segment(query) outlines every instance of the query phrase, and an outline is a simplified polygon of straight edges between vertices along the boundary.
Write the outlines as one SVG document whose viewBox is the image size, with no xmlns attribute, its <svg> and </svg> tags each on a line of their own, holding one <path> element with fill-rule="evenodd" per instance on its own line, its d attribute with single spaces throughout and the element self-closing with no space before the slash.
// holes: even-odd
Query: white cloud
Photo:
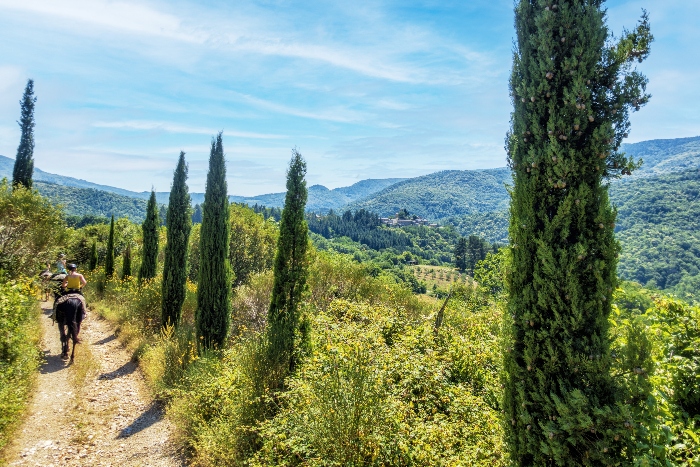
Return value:
<svg viewBox="0 0 700 467">
<path fill-rule="evenodd" d="M 192 31 L 185 31 L 182 27 L 182 21 L 176 16 L 162 12 L 141 4 L 117 1 L 101 0 L 0 0 L 0 8 L 23 11 L 44 15 L 63 18 L 67 20 L 91 24 L 98 27 L 124 31 L 124 32 L 158 36 L 191 42 L 203 42 L 205 37 Z"/>
<path fill-rule="evenodd" d="M 259 108 L 279 113 L 316 120 L 322 120 L 345 123 L 352 123 L 366 120 L 368 115 L 364 113 L 348 109 L 344 107 L 336 107 L 322 111 L 307 111 L 258 98 L 250 95 L 232 92 L 232 95 Z"/>
<path fill-rule="evenodd" d="M 145 131 L 159 130 L 171 133 L 215 135 L 219 130 L 201 127 L 196 127 L 167 122 L 149 121 L 130 120 L 128 121 L 96 122 L 91 126 L 99 128 L 106 128 L 125 129 Z M 242 138 L 261 139 L 283 139 L 287 136 L 281 135 L 229 130 L 224 130 L 224 135 Z"/>
</svg>

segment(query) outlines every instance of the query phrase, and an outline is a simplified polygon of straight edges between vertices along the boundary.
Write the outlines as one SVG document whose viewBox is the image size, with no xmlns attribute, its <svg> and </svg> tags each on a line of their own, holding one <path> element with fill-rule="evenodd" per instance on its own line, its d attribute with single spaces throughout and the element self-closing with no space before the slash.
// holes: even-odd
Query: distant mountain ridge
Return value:
<svg viewBox="0 0 700 467">
<path fill-rule="evenodd" d="M 308 210 L 324 212 L 330 209 L 338 209 L 361 198 L 369 196 L 391 185 L 406 180 L 405 178 L 388 178 L 386 179 L 368 179 L 360 181 L 350 186 L 330 189 L 322 185 L 314 185 L 309 188 L 309 195 L 307 205 Z M 98 190 L 126 197 L 147 200 L 151 192 L 136 192 L 115 187 L 97 184 L 76 178 L 49 173 L 35 167 L 33 181 L 65 187 Z M 248 197 L 233 195 L 229 196 L 230 201 L 252 205 L 257 204 L 269 207 L 280 207 L 284 205 L 285 192 Z M 14 159 L 0 155 L 0 178 L 5 177 L 11 180 L 14 163 Z M 156 196 L 158 204 L 168 204 L 169 192 L 157 192 Z M 201 204 L 204 200 L 204 193 L 190 193 L 193 204 Z M 77 208 L 70 208 L 70 199 L 60 198 L 67 203 L 62 203 L 71 212 L 79 212 Z M 55 195 L 57 191 L 42 185 L 39 190 L 43 190 Z M 119 198 L 111 197 L 112 203 L 116 208 Z M 79 193 L 74 190 L 65 190 L 74 194 Z M 90 214 L 95 214 L 94 209 L 89 209 Z M 131 206 L 131 202 L 126 203 Z"/>
<path fill-rule="evenodd" d="M 511 172 L 507 167 L 481 170 L 448 170 L 413 178 L 366 179 L 347 187 L 331 189 L 318 185 L 309 186 L 308 211 L 325 212 L 329 210 L 366 209 L 388 217 L 404 207 L 414 214 L 436 221 L 451 220 L 460 223 L 455 217 L 480 216 L 486 220 L 488 213 L 498 213 L 507 210 L 509 199 L 506 185 L 511 183 Z M 700 136 L 686 138 L 655 140 L 623 145 L 622 150 L 635 158 L 644 160 L 643 166 L 631 177 L 625 177 L 622 183 L 630 183 L 639 178 L 680 172 L 700 168 Z M 79 179 L 51 174 L 35 167 L 34 180 L 60 186 L 96 190 L 126 197 L 108 197 L 111 202 L 102 204 L 100 209 L 90 209 L 91 213 L 96 213 L 110 205 L 118 216 L 120 202 L 125 203 L 126 211 L 134 213 L 134 203 L 127 198 L 148 199 L 149 192 L 135 192 L 119 188 L 96 184 Z M 248 197 L 231 195 L 229 200 L 252 205 L 257 204 L 272 207 L 283 207 L 285 192 Z M 11 177 L 14 160 L 0 155 L 0 177 Z M 72 198 L 63 198 L 66 211 L 78 215 L 90 206 L 71 206 Z M 167 204 L 169 192 L 157 192 L 157 199 L 160 204 Z M 204 193 L 191 193 L 192 204 L 202 203 Z M 502 219 L 490 227 L 498 225 L 502 228 L 504 224 Z M 42 189 L 57 195 L 57 190 Z M 474 227 L 479 227 L 473 222 L 467 222 Z"/>
</svg>

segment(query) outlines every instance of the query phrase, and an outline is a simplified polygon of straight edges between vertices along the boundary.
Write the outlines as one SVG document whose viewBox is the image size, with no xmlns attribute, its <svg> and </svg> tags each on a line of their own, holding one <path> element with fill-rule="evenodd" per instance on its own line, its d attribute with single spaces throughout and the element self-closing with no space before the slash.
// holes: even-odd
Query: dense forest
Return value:
<svg viewBox="0 0 700 467">
<path fill-rule="evenodd" d="M 685 172 L 646 177 L 615 184 L 611 189 L 611 197 L 618 209 L 617 236 L 622 245 L 622 249 L 618 271 L 621 277 L 644 284 L 651 288 L 657 288 L 673 292 L 680 297 L 700 299 L 700 234 L 697 229 L 700 216 L 700 170 L 695 169 Z"/>
</svg>

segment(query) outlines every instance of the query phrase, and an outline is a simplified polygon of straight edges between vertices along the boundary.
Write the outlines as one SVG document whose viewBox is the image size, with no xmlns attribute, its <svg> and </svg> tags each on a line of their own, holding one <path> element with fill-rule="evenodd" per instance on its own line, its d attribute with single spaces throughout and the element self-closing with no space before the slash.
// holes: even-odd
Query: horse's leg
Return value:
<svg viewBox="0 0 700 467">
<path fill-rule="evenodd" d="M 75 345 L 81 342 L 78 338 L 78 324 L 74 321 L 73 321 L 70 326 L 71 330 L 71 339 L 73 343 L 72 345 L 72 349 L 70 357 L 70 362 L 72 363 L 74 361 Z"/>
<path fill-rule="evenodd" d="M 61 348 L 62 352 L 61 355 L 62 358 L 67 358 L 68 354 L 68 340 L 69 338 L 66 327 L 63 323 L 59 322 L 58 324 L 60 336 Z"/>
</svg>

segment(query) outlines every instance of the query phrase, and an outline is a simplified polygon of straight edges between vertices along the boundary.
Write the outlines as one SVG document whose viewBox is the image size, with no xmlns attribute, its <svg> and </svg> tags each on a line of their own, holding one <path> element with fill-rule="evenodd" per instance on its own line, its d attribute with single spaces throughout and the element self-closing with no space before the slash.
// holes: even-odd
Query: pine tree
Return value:
<svg viewBox="0 0 700 467">
<path fill-rule="evenodd" d="M 465 237 L 460 237 L 454 251 L 455 266 L 460 272 L 464 272 L 467 267 L 467 257 L 466 259 L 467 251 L 467 241 Z"/>
<path fill-rule="evenodd" d="M 646 103 L 649 97 L 645 92 L 646 78 L 631 68 L 633 61 L 646 58 L 651 38 L 646 11 L 635 31 L 625 33 L 618 44 L 610 44 L 602 0 L 519 0 L 515 9 L 517 39 L 511 82 L 514 110 L 506 147 L 513 173 L 510 234 L 513 262 L 509 280 L 508 326 L 510 342 L 505 350 L 505 394 L 503 403 L 507 441 L 511 459 L 517 465 L 631 465 L 628 457 L 634 452 L 622 392 L 610 375 L 608 324 L 619 247 L 613 236 L 615 212 L 609 205 L 606 179 L 630 173 L 638 165 L 618 150 L 629 129 L 628 112 Z"/>
<path fill-rule="evenodd" d="M 198 283 L 196 323 L 198 342 L 205 348 L 221 348 L 229 334 L 230 324 L 230 305 L 232 281 L 231 267 L 228 260 L 230 236 L 229 207 L 227 190 L 225 162 L 222 141 L 222 132 L 212 140 L 200 234 L 200 262 Z"/>
<path fill-rule="evenodd" d="M 114 215 L 112 215 L 111 218 L 110 228 L 107 246 L 107 249 L 105 263 L 105 274 L 107 278 L 111 278 L 114 273 Z"/>
<path fill-rule="evenodd" d="M 98 262 L 98 257 L 96 241 L 94 239 L 91 249 L 89 260 L 89 265 L 88 267 L 89 271 L 93 271 L 96 269 Z"/>
<path fill-rule="evenodd" d="M 34 139 L 34 129 L 35 125 L 34 114 L 34 108 L 36 100 L 33 91 L 33 80 L 29 79 L 27 82 L 22 100 L 20 101 L 21 109 L 21 117 L 18 123 L 21 129 L 21 137 L 16 156 L 13 172 L 13 186 L 21 185 L 27 188 L 31 188 L 34 164 L 33 157 L 33 153 L 35 144 Z"/>
<path fill-rule="evenodd" d="M 304 337 L 300 326 L 299 305 L 302 294 L 305 289 L 308 268 L 306 254 L 308 238 L 308 229 L 304 214 L 307 197 L 306 182 L 304 178 L 306 171 L 306 164 L 301 155 L 294 149 L 287 176 L 285 203 L 280 222 L 280 233 L 274 265 L 274 275 L 271 302 L 268 313 L 268 324 L 267 333 L 271 360 L 279 365 L 283 371 L 293 371 L 296 365 L 298 351 Z"/>
<path fill-rule="evenodd" d="M 174 174 L 174 178 L 170 193 L 166 224 L 167 228 L 167 241 L 165 249 L 165 256 L 162 289 L 162 326 L 179 324 L 186 292 L 187 262 L 187 257 L 190 229 L 191 231 L 190 198 L 186 182 L 188 169 L 185 160 L 185 152 L 180 152 L 179 160 Z"/>
<path fill-rule="evenodd" d="M 142 225 L 143 241 L 143 254 L 138 276 L 139 282 L 155 277 L 157 270 L 157 264 L 159 241 L 159 222 L 155 191 L 152 190 L 147 206 L 146 217 Z"/>
<path fill-rule="evenodd" d="M 131 246 L 129 243 L 124 251 L 123 258 L 122 275 L 122 279 L 127 279 L 132 275 L 131 268 Z"/>
</svg>

